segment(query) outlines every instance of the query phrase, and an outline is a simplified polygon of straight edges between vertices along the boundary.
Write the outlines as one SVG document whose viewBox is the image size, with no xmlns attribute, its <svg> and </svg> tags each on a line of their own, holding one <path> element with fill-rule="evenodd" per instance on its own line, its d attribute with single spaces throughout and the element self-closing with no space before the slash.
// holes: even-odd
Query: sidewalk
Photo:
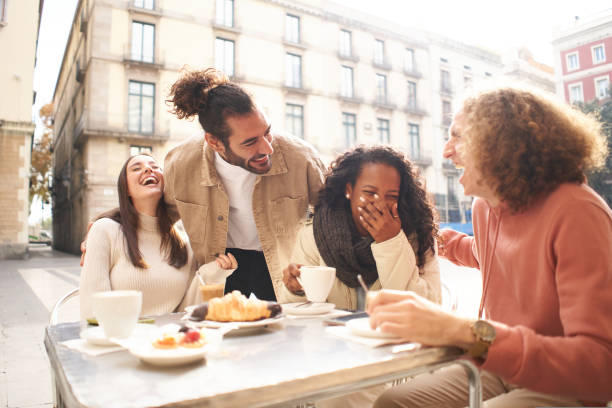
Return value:
<svg viewBox="0 0 612 408">
<path fill-rule="evenodd" d="M 80 273 L 79 258 L 73 255 L 50 250 L 46 245 L 34 245 L 30 247 L 30 260 L 0 260 L 0 348 L 0 407 L 52 407 L 51 381 L 46 353 L 43 345 L 44 329 L 48 322 L 50 309 L 58 298 L 72 288 L 77 287 Z M 67 319 L 78 319 L 78 302 L 67 306 Z"/>
</svg>

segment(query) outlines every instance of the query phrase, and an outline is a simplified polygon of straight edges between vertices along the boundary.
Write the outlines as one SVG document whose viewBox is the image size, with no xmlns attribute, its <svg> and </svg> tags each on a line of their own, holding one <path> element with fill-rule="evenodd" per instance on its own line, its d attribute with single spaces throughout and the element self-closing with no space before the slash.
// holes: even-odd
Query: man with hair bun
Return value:
<svg viewBox="0 0 612 408">
<path fill-rule="evenodd" d="M 271 125 L 246 91 L 237 84 L 230 82 L 222 72 L 211 68 L 200 71 L 184 71 L 180 79 L 173 84 L 167 101 L 172 107 L 172 112 L 180 119 L 197 117 L 204 131 L 204 136 L 188 140 L 172 150 L 166 157 L 164 198 L 175 220 L 181 219 L 188 235 L 195 256 L 201 265 L 209 262 L 228 250 L 238 260 L 238 269 L 226 279 L 225 291 L 239 290 L 246 295 L 253 293 L 260 299 L 275 300 L 282 287 L 282 267 L 288 263 L 299 230 L 306 217 L 309 205 L 314 205 L 323 182 L 324 167 L 315 150 L 305 142 L 296 138 L 272 134 Z"/>
<path fill-rule="evenodd" d="M 483 289 L 478 319 L 468 319 L 445 312 L 436 305 L 411 292 L 381 290 L 368 305 L 371 326 L 429 346 L 448 345 L 462 347 L 481 369 L 483 399 L 487 408 L 552 406 L 556 407 L 605 406 L 612 396 L 612 211 L 602 198 L 586 184 L 585 173 L 603 164 L 607 150 L 600 123 L 565 104 L 524 90 L 502 88 L 481 93 L 466 100 L 454 118 L 443 155 L 465 170 L 459 180 L 467 195 L 477 196 L 473 204 L 474 237 L 447 229 L 441 231 L 444 246 L 439 244 L 439 254 L 457 264 L 481 269 Z M 411 407 L 465 407 L 468 402 L 467 379 L 462 367 L 451 368 L 420 376 L 380 395 L 374 408 Z"/>
</svg>

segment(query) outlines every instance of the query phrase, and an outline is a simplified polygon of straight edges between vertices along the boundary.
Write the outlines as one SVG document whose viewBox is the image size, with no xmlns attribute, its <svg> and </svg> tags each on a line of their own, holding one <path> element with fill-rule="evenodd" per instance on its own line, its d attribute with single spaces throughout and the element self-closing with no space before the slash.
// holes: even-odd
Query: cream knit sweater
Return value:
<svg viewBox="0 0 612 408">
<path fill-rule="evenodd" d="M 149 265 L 148 269 L 137 268 L 132 264 L 126 251 L 127 247 L 120 225 L 111 219 L 103 218 L 96 221 L 90 229 L 87 239 L 87 249 L 81 274 L 80 287 L 80 310 L 82 319 L 93 317 L 91 301 L 92 294 L 99 291 L 120 290 L 139 290 L 143 292 L 142 315 L 157 315 L 182 310 L 183 306 L 190 303 L 188 297 L 192 297 L 197 282 L 192 282 L 195 270 L 195 264 L 192 252 L 188 245 L 188 261 L 182 268 L 178 269 L 168 264 L 160 250 L 161 237 L 157 227 L 157 218 L 140 214 L 140 227 L 138 231 L 138 244 L 144 260 Z"/>
</svg>

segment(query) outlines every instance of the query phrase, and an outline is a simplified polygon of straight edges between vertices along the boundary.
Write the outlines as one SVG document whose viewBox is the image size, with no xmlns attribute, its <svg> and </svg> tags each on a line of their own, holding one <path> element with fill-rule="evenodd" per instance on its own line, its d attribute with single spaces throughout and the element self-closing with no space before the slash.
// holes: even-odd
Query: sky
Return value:
<svg viewBox="0 0 612 408">
<path fill-rule="evenodd" d="M 612 10 L 612 2 L 608 0 L 519 0 L 507 1 L 485 0 L 375 0 L 332 0 L 335 2 L 400 24 L 441 34 L 453 39 L 473 45 L 484 47 L 503 55 L 507 51 L 525 46 L 532 52 L 536 60 L 553 66 L 553 59 L 551 41 L 555 27 L 571 25 L 576 16 L 584 19 L 604 10 Z M 41 22 L 34 79 L 34 90 L 38 93 L 33 110 L 33 117 L 38 124 L 38 111 L 44 104 L 52 102 L 54 89 L 76 6 L 78 0 L 45 0 Z M 41 211 L 34 211 L 41 203 L 35 203 L 29 222 L 35 222 L 41 218 Z M 45 218 L 50 215 L 46 209 Z"/>
</svg>

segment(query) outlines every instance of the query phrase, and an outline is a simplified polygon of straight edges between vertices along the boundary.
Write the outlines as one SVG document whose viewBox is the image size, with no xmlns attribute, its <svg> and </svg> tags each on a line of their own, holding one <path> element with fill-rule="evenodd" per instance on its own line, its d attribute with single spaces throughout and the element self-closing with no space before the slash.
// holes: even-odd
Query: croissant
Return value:
<svg viewBox="0 0 612 408">
<path fill-rule="evenodd" d="M 221 322 L 244 321 L 252 321 L 264 319 L 276 316 L 281 313 L 281 307 L 278 303 L 252 298 L 248 299 L 238 291 L 234 291 L 219 298 L 214 298 L 203 304 L 197 307 L 191 312 L 190 319 L 196 321 L 208 320 Z"/>
</svg>

